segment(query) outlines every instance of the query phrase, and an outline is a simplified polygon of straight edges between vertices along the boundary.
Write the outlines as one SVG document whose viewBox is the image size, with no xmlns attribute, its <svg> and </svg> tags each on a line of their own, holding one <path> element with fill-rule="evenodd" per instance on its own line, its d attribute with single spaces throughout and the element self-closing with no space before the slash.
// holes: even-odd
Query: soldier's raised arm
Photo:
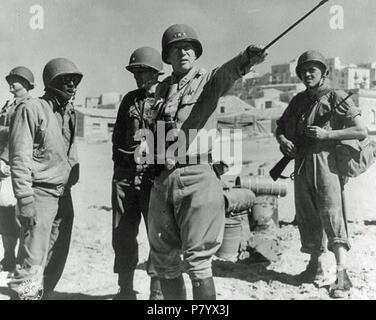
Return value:
<svg viewBox="0 0 376 320">
<path fill-rule="evenodd" d="M 215 88 L 215 92 L 220 96 L 221 96 L 227 93 L 234 83 L 237 80 L 251 71 L 254 66 L 263 62 L 268 54 L 266 51 L 264 52 L 261 46 L 253 45 L 249 45 L 245 50 L 218 68 L 214 69 L 211 74 L 211 80 Z"/>
</svg>

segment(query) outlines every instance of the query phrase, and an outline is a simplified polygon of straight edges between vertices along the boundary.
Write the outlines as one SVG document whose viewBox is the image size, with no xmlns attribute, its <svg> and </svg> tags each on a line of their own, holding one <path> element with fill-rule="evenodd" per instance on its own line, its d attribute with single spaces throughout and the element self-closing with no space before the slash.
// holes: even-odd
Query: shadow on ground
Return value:
<svg viewBox="0 0 376 320">
<path fill-rule="evenodd" d="M 263 281 L 267 282 L 274 281 L 278 281 L 282 283 L 294 286 L 299 286 L 304 282 L 299 275 L 293 275 L 266 269 L 270 262 L 259 262 L 255 263 L 246 259 L 239 262 L 235 263 L 227 261 L 215 260 L 212 265 L 213 271 L 213 275 L 217 277 L 231 278 L 235 278 L 241 280 L 251 282 Z"/>
<path fill-rule="evenodd" d="M 9 296 L 10 298 L 14 296 L 14 292 L 7 287 L 0 287 L 0 294 L 2 295 Z"/>
<path fill-rule="evenodd" d="M 48 298 L 48 300 L 105 300 L 112 299 L 115 294 L 99 295 L 92 295 L 81 293 L 73 293 L 57 292 L 53 292 Z M 9 296 L 10 300 L 15 298 L 15 293 L 7 287 L 0 287 L 0 294 L 2 295 Z"/>
<path fill-rule="evenodd" d="M 250 259 L 245 259 L 235 263 L 230 261 L 214 260 L 212 264 L 213 275 L 216 277 L 229 278 L 234 278 L 245 281 L 252 282 L 263 281 L 267 282 L 274 281 L 278 281 L 282 283 L 298 287 L 306 282 L 301 278 L 300 274 L 293 275 L 272 270 L 268 270 L 267 266 L 271 263 L 266 260 L 255 262 L 254 257 Z M 142 263 L 138 264 L 136 269 L 147 271 L 147 261 Z"/>
<path fill-rule="evenodd" d="M 54 292 L 49 298 L 49 300 L 108 300 L 113 298 L 115 294 L 99 295 L 92 295 L 81 293 L 72 293 L 58 292 Z"/>
</svg>

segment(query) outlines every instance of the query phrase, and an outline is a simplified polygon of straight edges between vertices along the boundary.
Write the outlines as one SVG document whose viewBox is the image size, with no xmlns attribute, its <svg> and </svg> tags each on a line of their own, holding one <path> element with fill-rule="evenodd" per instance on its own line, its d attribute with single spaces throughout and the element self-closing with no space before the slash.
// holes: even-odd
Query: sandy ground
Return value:
<svg viewBox="0 0 376 320">
<path fill-rule="evenodd" d="M 89 143 L 80 141 L 79 148 L 81 163 L 81 181 L 74 189 L 73 194 L 75 210 L 75 220 L 70 253 L 63 276 L 57 287 L 53 298 L 65 300 L 69 299 L 80 300 L 110 299 L 117 291 L 117 278 L 113 271 L 113 251 L 111 245 L 111 205 L 110 200 L 112 167 L 110 143 Z M 250 258 L 242 260 L 237 263 L 214 260 L 213 267 L 218 299 L 230 300 L 267 299 L 328 299 L 327 284 L 334 280 L 334 256 L 330 253 L 325 254 L 324 265 L 329 280 L 321 286 L 297 283 L 295 275 L 303 271 L 308 260 L 308 255 L 301 253 L 298 229 L 290 223 L 294 219 L 293 189 L 290 181 L 287 196 L 279 199 L 279 216 L 282 226 L 274 230 L 276 259 L 268 263 L 257 262 Z M 349 205 L 351 209 L 349 226 L 352 249 L 349 254 L 348 269 L 354 285 L 351 299 L 376 299 L 376 200 L 376 165 L 365 174 L 349 182 L 346 191 L 349 195 Z M 242 174 L 256 172 L 258 166 L 266 162 L 268 167 L 281 158 L 274 139 L 244 140 L 243 149 L 247 165 L 243 169 Z M 135 275 L 135 287 L 138 299 L 148 299 L 149 289 L 149 279 L 145 270 L 145 263 L 148 253 L 148 244 L 144 226 L 142 222 L 138 239 L 140 260 Z M 5 284 L 4 274 L 0 274 L 0 299 L 5 300 L 9 299 L 9 292 Z M 184 274 L 189 299 L 192 298 L 189 277 Z M 234 178 L 225 178 L 231 184 Z M 0 258 L 3 253 L 0 247 Z"/>
</svg>

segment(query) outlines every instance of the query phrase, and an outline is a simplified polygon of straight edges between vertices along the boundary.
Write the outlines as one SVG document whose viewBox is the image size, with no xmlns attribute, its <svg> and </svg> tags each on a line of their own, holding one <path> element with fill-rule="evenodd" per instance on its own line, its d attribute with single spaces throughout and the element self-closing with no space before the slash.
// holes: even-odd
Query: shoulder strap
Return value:
<svg viewBox="0 0 376 320">
<path fill-rule="evenodd" d="M 332 117 L 335 121 L 334 123 L 336 128 L 338 126 L 337 130 L 340 126 L 340 124 L 339 124 L 337 119 L 335 116 L 335 111 L 348 99 L 354 94 L 350 92 L 347 96 L 337 103 L 335 102 L 337 101 L 336 96 L 337 98 L 336 90 L 332 89 L 328 100 L 330 104 L 331 110 L 322 122 L 330 120 Z"/>
<path fill-rule="evenodd" d="M 72 107 L 70 111 L 69 112 L 69 125 L 71 133 L 70 138 L 70 142 L 67 155 L 68 154 L 69 156 L 71 148 L 74 142 L 75 137 L 76 125 L 76 113 L 73 105 L 72 103 Z"/>
</svg>

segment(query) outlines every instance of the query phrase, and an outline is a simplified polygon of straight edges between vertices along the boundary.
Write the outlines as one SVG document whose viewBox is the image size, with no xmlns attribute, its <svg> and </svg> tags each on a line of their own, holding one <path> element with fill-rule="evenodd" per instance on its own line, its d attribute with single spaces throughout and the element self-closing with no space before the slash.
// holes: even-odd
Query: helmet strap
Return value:
<svg viewBox="0 0 376 320">
<path fill-rule="evenodd" d="M 329 74 L 329 70 L 327 68 L 322 74 L 322 75 L 319 86 L 323 86 L 325 84 L 326 78 L 327 78 Z"/>
<path fill-rule="evenodd" d="M 60 106 L 64 106 L 68 104 L 70 101 L 74 100 L 74 96 L 71 96 L 56 88 L 49 86 L 44 90 L 50 93 L 55 97 L 57 101 Z"/>
</svg>

